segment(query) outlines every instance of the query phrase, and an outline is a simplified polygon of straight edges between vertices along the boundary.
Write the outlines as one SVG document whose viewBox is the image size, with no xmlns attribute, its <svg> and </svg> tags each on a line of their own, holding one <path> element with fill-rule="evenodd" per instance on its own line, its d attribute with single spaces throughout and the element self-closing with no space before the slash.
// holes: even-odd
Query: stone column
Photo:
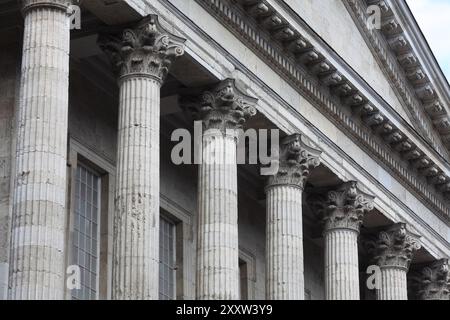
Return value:
<svg viewBox="0 0 450 320">
<path fill-rule="evenodd" d="M 320 152 L 304 144 L 299 134 L 295 134 L 284 139 L 280 147 L 279 170 L 269 178 L 266 189 L 267 199 L 266 250 L 266 297 L 270 300 L 304 300 L 304 279 L 302 213 L 302 195 L 304 186 L 311 170 L 320 164 Z"/>
<path fill-rule="evenodd" d="M 420 300 L 450 300 L 450 282 L 449 259 L 442 259 L 435 262 L 422 266 L 413 272 L 410 281 L 415 290 L 416 298 Z"/>
<path fill-rule="evenodd" d="M 325 287 L 327 300 L 360 300 L 360 295 L 358 254 L 358 239 L 364 215 L 368 211 L 373 210 L 373 197 L 360 191 L 356 182 L 347 182 L 335 190 L 329 191 L 325 199 L 316 199 L 315 205 L 324 221 L 325 261 Z"/>
<path fill-rule="evenodd" d="M 243 94 L 235 85 L 234 80 L 228 79 L 219 84 L 216 88 L 203 94 L 198 116 L 203 120 L 202 157 L 202 163 L 199 168 L 198 207 L 198 245 L 197 268 L 197 298 L 204 300 L 227 300 L 239 298 L 238 233 L 237 171 L 237 147 L 238 131 L 247 118 L 255 114 L 255 108 L 256 100 Z"/>
<path fill-rule="evenodd" d="M 160 161 L 160 88 L 173 61 L 184 53 L 184 40 L 171 34 L 160 26 L 157 16 L 151 15 L 143 20 L 131 29 L 126 29 L 119 35 L 104 35 L 99 38 L 99 44 L 110 57 L 118 72 L 120 92 L 118 134 L 117 169 L 115 193 L 115 203 L 112 290 L 112 299 L 122 299 L 145 300 L 159 298 L 159 225 L 160 207 L 159 203 L 160 183 L 159 177 Z"/>
<path fill-rule="evenodd" d="M 18 124 L 15 160 L 13 210 L 11 245 L 11 260 L 9 286 L 9 299 L 64 299 L 64 248 L 66 212 L 65 208 L 68 113 L 69 68 L 70 23 L 67 11 L 72 1 L 66 0 L 23 0 L 22 5 L 24 20 L 24 33 L 20 91 L 20 101 L 17 118 Z"/>
<path fill-rule="evenodd" d="M 368 242 L 368 251 L 372 256 L 375 264 L 379 266 L 381 270 L 381 282 L 380 287 L 377 291 L 377 300 L 408 300 L 407 279 L 407 274 L 414 252 L 420 249 L 419 237 L 406 229 L 406 224 L 400 223 L 392 226 L 386 230 L 380 232 L 375 240 Z"/>
</svg>

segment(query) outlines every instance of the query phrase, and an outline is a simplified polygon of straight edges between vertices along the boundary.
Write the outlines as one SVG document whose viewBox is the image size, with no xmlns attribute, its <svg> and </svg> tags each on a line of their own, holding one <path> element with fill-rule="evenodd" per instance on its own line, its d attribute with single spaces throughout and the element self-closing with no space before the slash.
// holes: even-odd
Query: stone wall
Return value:
<svg viewBox="0 0 450 320">
<path fill-rule="evenodd" d="M 114 89 L 109 93 L 102 91 L 92 82 L 75 69 L 71 69 L 70 78 L 69 117 L 69 133 L 70 137 L 83 144 L 84 146 L 93 150 L 99 155 L 103 156 L 108 162 L 115 162 L 116 154 L 117 128 L 117 103 L 115 98 L 117 94 Z"/>
<path fill-rule="evenodd" d="M 0 51 L 0 147 L 0 300 L 5 297 L 8 284 L 9 248 L 10 227 L 11 217 L 10 197 L 11 183 L 12 156 L 14 121 L 14 111 L 16 103 L 16 91 L 19 51 L 17 46 L 13 45 L 8 47 L 3 47 Z"/>
</svg>

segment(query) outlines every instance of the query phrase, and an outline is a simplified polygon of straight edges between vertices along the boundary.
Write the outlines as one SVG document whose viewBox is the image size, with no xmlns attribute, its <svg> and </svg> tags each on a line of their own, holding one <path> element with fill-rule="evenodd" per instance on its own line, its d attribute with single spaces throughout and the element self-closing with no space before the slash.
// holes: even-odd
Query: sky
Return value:
<svg viewBox="0 0 450 320">
<path fill-rule="evenodd" d="M 449 81 L 450 83 L 450 0 L 406 0 L 416 19 L 444 73 Z"/>
</svg>

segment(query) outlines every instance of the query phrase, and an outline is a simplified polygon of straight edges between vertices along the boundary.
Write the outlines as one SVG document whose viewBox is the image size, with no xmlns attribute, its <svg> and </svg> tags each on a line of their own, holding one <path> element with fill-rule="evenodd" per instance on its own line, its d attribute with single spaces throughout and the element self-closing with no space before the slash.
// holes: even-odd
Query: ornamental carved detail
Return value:
<svg viewBox="0 0 450 320">
<path fill-rule="evenodd" d="M 365 214 L 373 209 L 374 196 L 365 193 L 360 190 L 357 182 L 351 181 L 343 184 L 337 188 L 326 193 L 326 195 L 317 194 L 310 197 L 309 201 L 313 209 L 319 216 L 322 220 L 324 224 L 324 231 L 326 232 L 337 229 L 348 229 L 353 230 L 359 233 L 363 220 Z"/>
<path fill-rule="evenodd" d="M 166 31 L 160 24 L 156 15 L 150 15 L 143 19 L 134 27 L 125 29 L 119 34 L 104 34 L 100 36 L 98 42 L 103 51 L 108 55 L 113 65 L 115 71 L 121 77 L 136 75 L 137 76 L 151 76 L 158 80 L 162 83 L 166 77 L 174 60 L 184 54 L 184 46 L 185 40 Z"/>
<path fill-rule="evenodd" d="M 303 189 L 310 174 L 311 170 L 320 165 L 320 159 L 321 151 L 312 148 L 306 145 L 302 140 L 300 134 L 295 134 L 285 138 L 281 141 L 279 153 L 279 158 L 278 162 L 279 166 L 278 172 L 274 175 L 269 177 L 267 185 L 268 188 L 279 185 L 292 185 Z"/>
<path fill-rule="evenodd" d="M 408 230 L 405 223 L 398 223 L 378 233 L 373 239 L 369 240 L 366 244 L 368 251 L 372 258 L 375 264 L 383 268 L 384 267 L 399 268 L 408 271 L 410 264 L 415 252 L 421 248 L 418 235 L 414 234 Z"/>
<path fill-rule="evenodd" d="M 187 110 L 192 113 L 194 118 L 203 122 L 203 130 L 208 130 L 212 129 L 219 130 L 223 133 L 229 130 L 241 129 L 248 119 L 256 114 L 256 109 L 257 99 L 249 96 L 245 94 L 237 87 L 234 79 L 226 79 L 210 90 L 204 91 L 199 98 L 195 97 L 184 98 L 182 103 Z"/>
<path fill-rule="evenodd" d="M 410 281 L 411 285 L 415 290 L 418 299 L 423 300 L 450 300 L 450 280 L 449 259 L 442 259 L 440 260 L 424 266 L 421 269 L 414 271 L 410 277 Z"/>
<path fill-rule="evenodd" d="M 25 12 L 31 9 L 36 8 L 40 8 L 44 7 L 55 8 L 60 9 L 64 11 L 67 11 L 70 5 L 72 5 L 74 1 L 70 0 L 22 0 L 21 3 L 22 8 L 22 12 Z"/>
<path fill-rule="evenodd" d="M 310 42 L 302 28 L 298 28 L 284 18 L 277 9 L 267 2 L 244 0 L 231 1 L 217 0 L 194 0 L 253 49 L 255 53 L 268 64 L 279 70 L 282 77 L 300 92 L 313 98 L 319 110 L 336 121 L 344 128 L 358 137 L 357 141 L 371 153 L 380 159 L 396 173 L 409 188 L 427 200 L 432 208 L 446 221 L 450 221 L 450 207 L 440 192 L 448 192 L 447 185 L 450 181 L 448 174 L 439 169 L 437 176 L 434 170 L 424 170 L 436 164 L 429 159 L 425 162 L 427 151 L 413 141 L 394 123 L 390 120 L 390 116 L 371 103 L 372 98 L 354 90 L 356 84 L 345 77 L 332 62 L 324 58 L 322 49 Z M 389 146 L 402 157 L 413 165 L 418 164 L 417 174 L 405 174 L 403 162 L 383 151 Z M 344 112 L 340 112 L 339 106 L 332 102 L 334 96 L 339 96 L 343 106 L 349 107 L 354 111 L 351 116 Z M 295 55 L 299 64 L 292 63 L 290 56 L 287 52 Z M 356 124 L 351 117 L 357 117 L 357 121 L 363 121 L 367 126 Z M 231 10 L 237 3 L 242 10 Z M 428 185 L 436 186 L 439 192 L 435 192 Z M 441 106 L 430 106 L 430 108 L 439 110 Z M 302 81 L 305 77 L 311 81 Z M 379 142 L 378 138 L 387 139 Z M 393 74 L 398 78 L 398 72 Z M 261 41 L 262 37 L 268 41 Z"/>
</svg>

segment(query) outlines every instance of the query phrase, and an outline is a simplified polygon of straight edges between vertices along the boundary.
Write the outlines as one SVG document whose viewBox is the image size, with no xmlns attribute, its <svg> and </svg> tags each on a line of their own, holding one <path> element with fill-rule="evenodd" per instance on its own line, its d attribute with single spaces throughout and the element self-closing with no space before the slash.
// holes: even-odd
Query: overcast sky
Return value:
<svg viewBox="0 0 450 320">
<path fill-rule="evenodd" d="M 450 0 L 407 0 L 407 2 L 410 7 L 439 63 L 447 78 L 450 82 Z"/>
</svg>

